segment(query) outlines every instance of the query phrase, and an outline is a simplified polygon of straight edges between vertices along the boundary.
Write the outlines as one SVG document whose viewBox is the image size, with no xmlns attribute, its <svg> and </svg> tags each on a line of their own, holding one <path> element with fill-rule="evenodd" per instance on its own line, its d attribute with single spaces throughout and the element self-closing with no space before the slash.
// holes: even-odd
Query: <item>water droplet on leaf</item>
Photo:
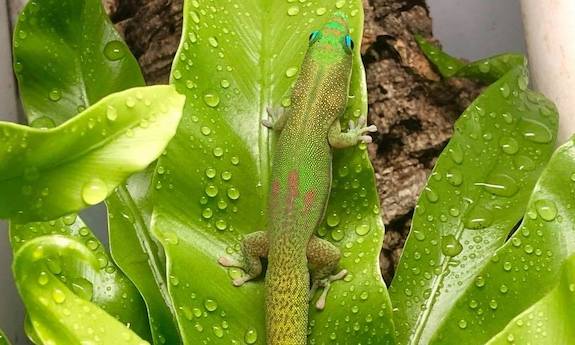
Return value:
<svg viewBox="0 0 575 345">
<path fill-rule="evenodd" d="M 220 101 L 220 99 L 218 95 L 216 94 L 209 93 L 204 95 L 204 101 L 207 105 L 211 107 L 215 107 L 219 105 Z"/>
<path fill-rule="evenodd" d="M 114 40 L 107 43 L 104 48 L 104 54 L 107 59 L 111 61 L 116 61 L 122 59 L 125 55 L 125 49 L 124 45 L 121 41 L 115 40 Z"/>
<path fill-rule="evenodd" d="M 107 197 L 108 189 L 105 182 L 101 180 L 96 178 L 87 183 L 83 186 L 81 195 L 84 202 L 89 205 L 94 205 L 102 201 Z"/>
<path fill-rule="evenodd" d="M 445 236 L 442 239 L 442 246 L 441 248 L 444 255 L 452 257 L 456 256 L 461 253 L 461 252 L 463 248 L 462 244 L 460 243 L 454 235 L 450 234 Z"/>
</svg>

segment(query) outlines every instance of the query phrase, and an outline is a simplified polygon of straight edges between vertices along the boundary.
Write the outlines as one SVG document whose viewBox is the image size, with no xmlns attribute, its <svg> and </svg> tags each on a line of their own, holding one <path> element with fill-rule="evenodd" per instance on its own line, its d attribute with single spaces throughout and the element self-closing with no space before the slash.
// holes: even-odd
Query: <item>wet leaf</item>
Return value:
<svg viewBox="0 0 575 345">
<path fill-rule="evenodd" d="M 61 123 L 77 115 L 82 109 L 90 106 L 108 94 L 132 87 L 145 85 L 137 62 L 123 42 L 103 11 L 100 0 L 66 0 L 55 2 L 41 0 L 28 3 L 21 17 L 15 37 L 15 67 L 27 117 L 33 126 L 43 127 Z M 150 183 L 149 172 L 134 174 L 107 198 L 106 203 L 109 213 L 109 232 L 111 251 L 115 261 L 140 290 L 147 304 L 155 344 L 178 344 L 180 341 L 165 287 L 165 262 L 148 230 L 151 207 L 141 192 L 147 190 Z M 50 69 L 50 73 L 43 74 L 40 82 L 36 72 L 40 69 Z M 147 170 L 153 171 L 155 163 L 151 163 Z M 42 39 L 44 44 L 38 46 L 37 39 Z M 26 35 L 17 34 L 25 29 Z"/>
<path fill-rule="evenodd" d="M 37 239 L 36 245 L 41 246 L 43 242 L 70 240 L 74 242 L 74 246 L 90 253 L 90 258 L 74 255 L 75 251 L 63 252 L 56 255 L 45 255 L 41 264 L 47 268 L 34 285 L 44 286 L 47 279 L 59 279 L 69 289 L 71 294 L 93 303 L 131 328 L 135 332 L 146 339 L 150 338 L 150 331 L 144 303 L 138 291 L 127 277 L 122 273 L 111 259 L 100 241 L 95 237 L 90 228 L 75 214 L 70 214 L 58 219 L 47 222 L 39 222 L 20 224 L 12 222 L 10 226 L 10 235 L 11 243 L 15 257 L 19 255 L 20 249 L 27 243 Z M 28 325 L 36 324 L 33 316 L 27 320 Z M 16 280 L 27 278 L 18 275 L 19 272 L 15 271 Z M 45 327 L 51 324 L 47 319 Z M 34 261 L 27 264 L 34 265 Z M 98 266 L 93 266 L 96 261 Z M 92 327 L 98 326 L 93 323 Z"/>
<path fill-rule="evenodd" d="M 181 343 L 177 329 L 172 303 L 167 291 L 165 260 L 159 246 L 149 232 L 151 209 L 150 201 L 147 195 L 147 185 L 151 183 L 150 173 L 154 170 L 151 166 L 150 172 L 137 174 L 130 178 L 126 187 L 117 189 L 115 193 L 109 196 L 107 200 L 110 248 L 115 261 L 138 288 L 145 300 L 148 307 L 155 344 L 171 344 L 175 345 Z"/>
<path fill-rule="evenodd" d="M 14 31 L 13 49 L 14 53 L 14 69 L 18 80 L 20 96 L 30 124 L 34 127 L 50 127 L 63 123 L 109 94 L 144 84 L 137 62 L 113 26 L 99 0 L 66 0 L 54 1 L 38 0 L 29 2 L 20 15 Z"/>
<path fill-rule="evenodd" d="M 575 322 L 575 256 L 571 256 L 564 263 L 560 280 L 558 285 L 540 300 L 511 321 L 503 331 L 487 343 L 487 345 L 529 344 L 531 343 L 543 345 L 568 344 L 575 343 L 575 329 L 572 327 Z"/>
<path fill-rule="evenodd" d="M 146 88 L 139 88 L 110 95 L 89 108 L 76 117 L 53 129 L 38 129 L 11 123 L 0 123 L 0 218 L 13 218 L 20 222 L 38 220 L 48 220 L 101 202 L 132 173 L 142 170 L 160 155 L 174 134 L 180 118 L 184 97 L 180 95 L 170 86 L 157 86 Z"/>
<path fill-rule="evenodd" d="M 114 294 L 115 290 L 89 291 L 93 286 L 85 277 L 99 278 L 101 274 L 106 274 L 101 271 L 102 261 L 95 253 L 83 244 L 66 236 L 58 235 L 51 235 L 35 238 L 26 242 L 16 253 L 13 266 L 17 286 L 25 305 L 36 336 L 45 344 L 74 344 L 81 343 L 110 344 L 117 343 L 121 338 L 122 344 L 132 344 L 141 345 L 148 344 L 129 328 L 102 309 L 91 302 L 90 293 L 94 297 L 99 295 Z M 130 308 L 132 313 L 138 311 L 130 301 L 130 295 L 121 297 L 126 301 L 119 301 L 123 309 Z M 140 326 L 148 327 L 146 315 L 142 314 L 140 318 L 142 322 L 131 326 L 136 329 Z M 63 281 L 61 274 L 66 274 Z"/>
<path fill-rule="evenodd" d="M 491 251 L 490 259 L 483 263 L 474 277 L 468 279 L 473 282 L 463 290 L 450 311 L 443 316 L 443 321 L 437 331 L 431 344 L 457 344 L 456 338 L 466 339 L 466 344 L 483 344 L 502 330 L 510 322 L 521 313 L 530 308 L 554 288 L 560 278 L 561 267 L 567 258 L 575 253 L 575 215 L 572 210 L 575 196 L 575 159 L 575 143 L 572 139 L 556 151 L 538 180 L 529 201 L 524 218 L 519 228 L 502 246 Z M 557 316 L 548 311 L 547 318 L 553 318 Z M 467 327 L 460 328 L 460 322 Z"/>
<path fill-rule="evenodd" d="M 183 36 L 170 77 L 178 90 L 188 96 L 183 118 L 177 134 L 158 163 L 153 183 L 154 192 L 153 232 L 165 248 L 168 264 L 169 291 L 175 306 L 184 343 L 208 342 L 214 344 L 227 344 L 231 342 L 265 344 L 263 277 L 236 289 L 230 281 L 241 272 L 222 268 L 216 261 L 223 255 L 238 255 L 240 240 L 247 234 L 263 228 L 274 138 L 259 122 L 267 117 L 266 106 L 289 107 L 291 90 L 308 44 L 309 34 L 329 19 L 334 11 L 341 10 L 349 15 L 354 40 L 360 43 L 363 19 L 361 1 L 340 1 L 276 2 L 272 1 L 213 3 L 185 2 Z M 393 333 L 388 296 L 379 271 L 378 259 L 383 237 L 383 229 L 372 169 L 364 147 L 335 152 L 333 191 L 327 211 L 328 216 L 318 230 L 319 235 L 331 241 L 343 251 L 341 267 L 351 271 L 346 281 L 333 283 L 324 313 L 311 309 L 309 342 L 319 344 L 336 341 L 342 343 L 393 343 Z M 366 115 L 366 89 L 359 51 L 356 49 L 349 108 L 344 121 Z"/>
<path fill-rule="evenodd" d="M 462 309 L 454 304 L 468 289 L 486 284 L 478 275 L 497 248 L 503 245 L 510 231 L 520 220 L 525 210 L 529 196 L 537 179 L 553 150 L 557 129 L 557 110 L 548 100 L 527 88 L 527 71 L 522 59 L 512 55 L 484 60 L 450 71 L 448 75 L 476 77 L 483 72 L 482 80 L 493 82 L 468 108 L 456 122 L 454 135 L 440 156 L 416 207 L 411 230 L 390 290 L 399 344 L 428 344 L 437 331 L 443 318 Z M 439 70 L 444 71 L 453 63 L 452 58 L 438 53 L 423 45 L 424 51 L 440 66 Z M 459 320 L 450 322 L 453 326 L 464 330 L 469 328 L 469 321 L 458 324 Z M 479 340 L 475 335 L 464 339 L 470 344 Z M 450 342 L 460 342 L 462 337 L 450 337 Z M 487 313 L 492 309 L 484 306 L 482 311 Z M 440 344 L 448 344 L 444 338 Z"/>
</svg>

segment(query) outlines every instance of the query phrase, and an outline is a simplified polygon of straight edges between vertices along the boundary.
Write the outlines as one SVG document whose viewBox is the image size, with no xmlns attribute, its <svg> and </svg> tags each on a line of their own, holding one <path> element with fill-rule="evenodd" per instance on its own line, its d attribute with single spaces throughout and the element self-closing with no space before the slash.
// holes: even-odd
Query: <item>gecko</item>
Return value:
<svg viewBox="0 0 575 345">
<path fill-rule="evenodd" d="M 265 279 L 266 336 L 268 345 L 304 345 L 307 341 L 309 303 L 317 289 L 323 289 L 315 307 L 323 310 L 331 283 L 346 277 L 347 269 L 337 272 L 341 251 L 330 242 L 314 235 L 314 231 L 322 222 L 330 193 L 332 176 L 332 149 L 347 148 L 362 142 L 367 144 L 372 140 L 368 133 L 377 131 L 374 125 L 367 126 L 364 116 L 355 123 L 351 120 L 347 131 L 342 131 L 340 119 L 346 111 L 353 63 L 354 44 L 350 34 L 346 14 L 337 12 L 319 29 L 309 35 L 309 44 L 291 94 L 291 106 L 282 111 L 268 108 L 269 118 L 262 120 L 262 124 L 279 134 L 272 159 L 270 185 L 268 193 L 266 231 L 259 231 L 246 235 L 241 244 L 242 258 L 236 259 L 223 255 L 218 261 L 222 266 L 242 268 L 244 275 L 233 280 L 234 286 L 240 286 L 262 274 L 261 258 L 267 257 L 268 263 Z"/>
</svg>

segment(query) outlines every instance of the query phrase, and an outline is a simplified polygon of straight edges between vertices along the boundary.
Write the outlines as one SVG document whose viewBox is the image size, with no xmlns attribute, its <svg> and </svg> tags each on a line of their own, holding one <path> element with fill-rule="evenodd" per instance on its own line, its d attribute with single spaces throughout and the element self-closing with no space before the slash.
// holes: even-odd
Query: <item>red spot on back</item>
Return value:
<svg viewBox="0 0 575 345">
<path fill-rule="evenodd" d="M 309 210 L 312 206 L 315 199 L 315 191 L 313 190 L 307 191 L 304 197 L 304 212 L 308 212 Z"/>
<path fill-rule="evenodd" d="M 276 199 L 279 195 L 280 191 L 280 184 L 278 180 L 276 178 L 272 183 L 271 189 L 272 193 L 272 198 Z"/>
<path fill-rule="evenodd" d="M 288 184 L 287 205 L 287 209 L 289 210 L 293 210 L 295 197 L 296 198 L 299 194 L 299 173 L 297 170 L 293 170 L 289 172 L 288 177 Z"/>
<path fill-rule="evenodd" d="M 269 203 L 269 213 L 270 211 L 272 215 L 273 214 L 277 213 L 277 207 L 279 202 L 280 188 L 280 184 L 279 182 L 276 178 L 271 184 L 271 191 Z"/>
</svg>

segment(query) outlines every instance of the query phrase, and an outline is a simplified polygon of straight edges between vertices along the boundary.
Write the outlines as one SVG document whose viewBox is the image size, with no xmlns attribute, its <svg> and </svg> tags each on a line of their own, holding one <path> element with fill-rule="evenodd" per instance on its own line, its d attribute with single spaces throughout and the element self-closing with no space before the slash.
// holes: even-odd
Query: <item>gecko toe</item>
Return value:
<svg viewBox="0 0 575 345">
<path fill-rule="evenodd" d="M 232 281 L 234 282 L 232 282 L 234 286 L 239 287 L 241 286 L 248 280 L 246 276 L 238 278 L 237 278 Z"/>
<path fill-rule="evenodd" d="M 376 132 L 377 132 L 377 127 L 375 125 L 371 125 L 367 127 L 366 126 L 366 131 L 369 132 L 373 133 Z"/>
<path fill-rule="evenodd" d="M 273 122 L 271 120 L 267 119 L 262 119 L 261 122 L 262 125 L 270 129 L 273 129 Z"/>
<path fill-rule="evenodd" d="M 367 144 L 367 143 L 371 143 L 373 141 L 372 137 L 371 137 L 367 135 L 364 135 L 360 136 L 360 141 Z"/>
<path fill-rule="evenodd" d="M 226 267 L 240 267 L 241 265 L 235 260 L 227 256 L 222 256 L 218 259 L 218 263 L 223 266 Z"/>
</svg>

